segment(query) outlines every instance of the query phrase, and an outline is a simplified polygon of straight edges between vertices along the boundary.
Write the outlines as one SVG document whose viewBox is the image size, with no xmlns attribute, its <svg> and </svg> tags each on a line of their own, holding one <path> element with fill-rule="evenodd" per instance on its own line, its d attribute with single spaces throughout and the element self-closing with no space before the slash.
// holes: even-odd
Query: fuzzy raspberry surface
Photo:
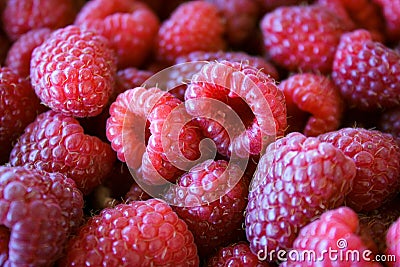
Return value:
<svg viewBox="0 0 400 267">
<path fill-rule="evenodd" d="M 355 163 L 340 150 L 328 143 L 321 142 L 315 137 L 306 137 L 299 133 L 291 133 L 269 145 L 266 152 L 261 158 L 253 178 L 248 199 L 245 221 L 247 239 L 254 254 L 269 248 L 265 259 L 276 260 L 276 254 L 271 254 L 269 251 L 282 249 L 287 250 L 291 248 L 300 229 L 326 210 L 338 207 L 343 204 L 346 195 L 350 192 L 356 171 Z"/>
<path fill-rule="evenodd" d="M 103 37 L 91 31 L 82 29 L 74 25 L 70 25 L 66 27 L 56 30 L 39 46 L 33 50 L 30 66 L 30 74 L 32 86 L 43 103 L 58 112 L 77 117 L 85 117 L 98 115 L 106 105 L 114 89 L 116 69 L 116 60 L 115 55 L 109 46 L 108 41 Z"/>
</svg>

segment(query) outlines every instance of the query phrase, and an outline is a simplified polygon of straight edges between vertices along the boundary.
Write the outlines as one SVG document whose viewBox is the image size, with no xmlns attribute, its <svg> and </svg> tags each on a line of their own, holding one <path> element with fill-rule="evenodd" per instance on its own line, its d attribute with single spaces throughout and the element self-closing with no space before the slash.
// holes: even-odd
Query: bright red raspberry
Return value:
<svg viewBox="0 0 400 267">
<path fill-rule="evenodd" d="M 222 61 L 239 62 L 247 64 L 252 66 L 262 71 L 266 74 L 271 76 L 274 80 L 279 80 L 279 75 L 277 70 L 274 65 L 269 62 L 260 56 L 252 56 L 244 52 L 235 52 L 231 51 L 231 52 L 222 51 L 212 52 L 199 51 L 195 51 L 186 55 L 178 57 L 175 62 L 177 64 L 194 61 Z"/>
<path fill-rule="evenodd" d="M 387 248 L 385 239 L 388 230 L 391 224 L 395 222 L 400 216 L 400 210 L 398 209 L 400 202 L 400 198 L 398 197 L 387 204 L 383 206 L 378 209 L 373 210 L 367 213 L 362 213 L 358 214 L 359 219 L 360 223 L 360 230 L 362 234 L 364 232 L 372 238 L 377 247 L 377 254 L 384 254 Z"/>
<path fill-rule="evenodd" d="M 7 0 L 5 10 L 4 10 L 2 19 L 5 31 L 11 40 L 15 41 L 23 34 L 33 29 L 43 28 L 58 29 L 72 23 L 78 10 L 77 1 L 73 0 L 59 0 L 55 1 L 41 0 Z"/>
<path fill-rule="evenodd" d="M 50 172 L 59 172 L 74 180 L 81 191 L 86 194 L 103 181 L 111 170 L 115 159 L 115 155 L 109 144 L 103 142 L 96 137 L 85 135 L 83 129 L 75 118 L 59 113 L 50 110 L 37 116 L 35 121 L 28 125 L 11 152 L 10 157 L 10 164 L 13 166 L 24 166 Z"/>
<path fill-rule="evenodd" d="M 365 29 L 371 32 L 375 39 L 381 41 L 385 40 L 384 27 L 384 20 L 382 15 L 381 10 L 377 4 L 372 1 L 368 0 L 318 0 L 317 3 L 325 7 L 338 16 L 347 24 L 349 29 Z"/>
<path fill-rule="evenodd" d="M 302 227 L 311 221 L 318 215 L 329 209 L 336 208 L 343 204 L 345 197 L 350 191 L 356 171 L 354 162 L 340 150 L 328 143 L 322 142 L 314 137 L 306 137 L 299 133 L 291 133 L 269 145 L 266 152 L 261 158 L 251 184 L 245 221 L 247 238 L 250 243 L 252 252 L 261 254 L 269 260 L 275 260 L 277 256 L 270 251 L 287 250 L 291 248 L 294 240 Z M 265 250 L 266 246 L 268 250 L 267 256 Z"/>
<path fill-rule="evenodd" d="M 293 244 L 293 250 L 295 253 L 290 254 L 299 256 L 298 258 L 294 257 L 288 257 L 288 261 L 283 263 L 281 267 L 321 266 L 362 267 L 378 267 L 382 266 L 378 262 L 374 262 L 374 255 L 368 252 L 368 247 L 363 241 L 358 232 L 358 218 L 356 213 L 348 207 L 340 207 L 336 209 L 324 212 L 319 218 L 302 228 L 299 233 Z M 302 256 L 313 255 L 307 260 L 301 259 Z M 327 253 L 329 250 L 338 252 L 332 254 Z M 307 255 L 306 252 L 313 252 Z M 334 259 L 335 255 L 337 259 Z"/>
<path fill-rule="evenodd" d="M 190 1 L 180 5 L 171 15 L 168 19 L 164 21 L 159 29 L 157 43 L 155 49 L 158 59 L 169 63 L 173 63 L 177 57 L 187 54 L 194 51 L 214 51 L 223 50 L 225 47 L 223 36 L 225 30 L 221 15 L 219 14 L 216 6 L 210 3 L 201 1 Z"/>
<path fill-rule="evenodd" d="M 260 8 L 257 1 L 249 0 L 205 0 L 217 6 L 225 20 L 225 26 L 226 30 L 225 33 L 226 39 L 229 45 L 233 47 L 239 48 L 254 35 L 257 29 L 258 20 L 260 13 Z"/>
<path fill-rule="evenodd" d="M 126 91 L 118 96 L 117 100 L 110 107 L 110 117 L 107 121 L 107 137 L 110 141 L 120 160 L 127 163 L 129 167 L 140 171 L 145 181 L 151 184 L 163 184 L 166 180 L 173 181 L 184 172 L 171 162 L 171 158 L 176 159 L 180 153 L 189 160 L 188 164 L 200 157 L 199 144 L 202 136 L 197 127 L 191 123 L 191 119 L 183 107 L 177 112 L 173 110 L 181 106 L 181 101 L 169 93 L 157 88 L 146 89 L 141 87 L 137 87 Z M 147 142 L 147 146 L 143 147 L 145 142 Z"/>
<path fill-rule="evenodd" d="M 324 7 L 315 5 L 309 6 L 296 6 L 280 7 L 271 12 L 265 14 L 260 24 L 263 35 L 266 52 L 275 63 L 291 71 L 311 71 L 323 73 L 330 73 L 337 45 L 340 40 L 340 36 L 347 30 L 345 25 L 341 19 Z"/>
<path fill-rule="evenodd" d="M 388 266 L 393 267 L 399 267 L 400 265 L 398 260 L 400 257 L 400 216 L 390 227 L 387 233 L 386 238 L 386 242 L 387 248 L 386 255 L 391 257 L 392 261 L 390 261 L 386 262 Z M 393 260 L 393 255 L 395 258 L 394 262 Z"/>
<path fill-rule="evenodd" d="M 153 47 L 153 41 L 157 35 L 159 27 L 159 20 L 152 10 L 142 3 L 132 0 L 120 0 L 116 1 L 100 0 L 93 0 L 86 3 L 79 13 L 76 18 L 75 23 L 83 28 L 92 30 L 106 37 L 110 42 L 110 46 L 115 50 L 117 55 L 119 68 L 134 67 L 140 67 L 148 57 Z"/>
<path fill-rule="evenodd" d="M 55 31 L 39 46 L 34 49 L 32 56 L 30 69 L 31 81 L 36 93 L 45 105 L 58 112 L 79 117 L 85 117 L 98 115 L 107 103 L 113 91 L 114 83 L 114 77 L 116 72 L 115 57 L 113 51 L 109 48 L 107 40 L 103 37 L 93 32 L 82 29 L 76 26 L 71 25 Z"/>
<path fill-rule="evenodd" d="M 400 2 L 398 1 L 386 0 L 373 0 L 373 2 L 381 7 L 383 13 L 385 25 L 385 31 L 387 39 L 395 43 L 400 41 Z"/>
<path fill-rule="evenodd" d="M 260 267 L 267 267 L 271 266 L 266 262 L 263 262 L 258 259 L 256 255 L 251 252 L 250 248 L 248 243 L 241 241 L 242 242 L 235 243 L 225 247 L 220 248 L 217 253 L 210 258 L 207 263 L 206 267 L 219 267 L 230 266 L 245 267 L 249 266 Z"/>
<path fill-rule="evenodd" d="M 304 134 L 307 136 L 316 136 L 320 134 L 338 129 L 340 125 L 343 111 L 344 111 L 344 105 L 339 91 L 333 82 L 329 77 L 323 75 L 308 73 L 303 73 L 299 74 L 295 74 L 284 80 L 277 86 L 284 92 L 286 101 L 294 105 L 301 110 L 310 114 L 310 116 L 304 128 Z M 288 114 L 289 118 L 291 116 L 296 117 L 296 114 Z M 293 108 L 289 108 L 288 109 L 293 110 Z"/>
<path fill-rule="evenodd" d="M 357 171 L 351 191 L 346 198 L 346 205 L 357 211 L 369 211 L 378 208 L 395 197 L 400 188 L 400 148 L 392 136 L 376 130 L 369 130 L 361 128 L 342 128 L 342 129 L 324 134 L 318 137 L 321 141 L 331 143 L 354 161 Z"/>
<path fill-rule="evenodd" d="M 9 68 L 5 67 L 0 68 L 0 147 L 2 148 L 0 154 L 0 165 L 8 160 L 12 147 L 16 140 L 23 132 L 25 127 L 34 120 L 37 115 L 42 112 L 44 107 L 40 105 L 40 102 L 27 79 L 21 77 Z"/>
<path fill-rule="evenodd" d="M 0 166 L 0 204 L 2 208 L 0 212 L 1 238 L 1 246 L 6 245 L 6 250 L 0 249 L 0 261 L 3 266 L 51 266 L 60 257 L 68 237 L 81 223 L 83 212 L 83 197 L 72 180 L 59 173 L 48 173 L 35 170 L 31 170 L 21 167 L 8 167 Z"/>
<path fill-rule="evenodd" d="M 384 111 L 381 116 L 379 122 L 379 128 L 384 132 L 390 133 L 391 134 L 396 138 L 400 138 L 400 107 L 399 107 Z"/>
<path fill-rule="evenodd" d="M 50 28 L 37 28 L 29 31 L 19 37 L 18 40 L 13 43 L 9 50 L 5 61 L 5 65 L 10 68 L 15 72 L 16 72 L 22 77 L 29 77 L 30 73 L 30 64 L 32 53 L 35 48 L 40 45 L 50 36 L 51 32 Z"/>
<path fill-rule="evenodd" d="M 199 266 L 199 260 L 192 233 L 188 229 L 184 221 L 180 219 L 167 203 L 155 199 L 144 201 L 136 201 L 129 204 L 121 204 L 112 209 L 108 208 L 104 210 L 98 215 L 91 218 L 80 230 L 76 237 L 71 240 L 66 250 L 67 254 L 63 260 L 61 266 L 108 266 L 112 267 L 125 266 Z"/>
<path fill-rule="evenodd" d="M 178 187 L 172 188 L 167 194 L 167 198 L 173 209 L 187 224 L 189 229 L 193 233 L 200 257 L 205 257 L 215 253 L 217 248 L 237 241 L 244 237 L 244 232 L 242 228 L 242 224 L 244 219 L 243 215 L 247 202 L 248 188 L 245 182 L 246 178 L 242 178 L 243 173 L 238 166 L 231 164 L 224 160 L 207 160 L 192 168 L 191 170 L 180 177 L 177 182 Z"/>
<path fill-rule="evenodd" d="M 388 108 L 399 105 L 400 97 L 400 55 L 393 50 L 385 46 L 381 43 L 373 41 L 370 33 L 365 30 L 357 30 L 343 35 L 337 49 L 333 63 L 332 79 L 336 85 L 340 90 L 342 95 L 349 105 L 365 110 L 373 110 L 379 108 Z"/>
<path fill-rule="evenodd" d="M 282 136 L 286 128 L 286 107 L 283 93 L 278 88 L 273 79 L 255 67 L 239 62 L 222 61 L 205 64 L 199 72 L 193 76 L 185 94 L 185 105 L 188 113 L 197 118 L 204 135 L 215 142 L 219 153 L 225 156 L 230 156 L 233 150 L 239 157 L 245 157 L 249 154 L 258 155 L 266 144 L 271 141 L 269 137 Z M 240 117 L 241 122 L 229 115 L 226 115 L 219 105 L 230 108 Z M 240 132 L 237 124 L 242 124 L 246 129 Z M 207 101 L 202 101 L 205 97 Z"/>
</svg>

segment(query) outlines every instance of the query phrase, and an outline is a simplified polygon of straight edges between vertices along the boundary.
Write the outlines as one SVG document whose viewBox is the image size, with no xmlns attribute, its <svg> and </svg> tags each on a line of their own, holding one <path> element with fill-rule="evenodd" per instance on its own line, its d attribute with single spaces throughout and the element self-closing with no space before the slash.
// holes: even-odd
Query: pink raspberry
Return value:
<svg viewBox="0 0 400 267">
<path fill-rule="evenodd" d="M 49 38 L 45 40 L 42 44 L 33 50 L 30 69 L 31 81 L 36 93 L 45 105 L 58 112 L 79 117 L 95 116 L 99 114 L 107 103 L 113 91 L 114 83 L 114 77 L 116 72 L 115 57 L 113 51 L 109 48 L 107 40 L 103 37 L 90 31 L 71 25 L 53 32 Z"/>
<path fill-rule="evenodd" d="M 173 63 L 177 57 L 187 54 L 194 51 L 214 51 L 223 50 L 225 47 L 223 36 L 225 30 L 221 15 L 220 15 L 216 6 L 210 3 L 201 1 L 190 1 L 180 5 L 171 15 L 168 19 L 163 22 L 159 30 L 155 51 L 159 60 L 169 63 Z"/>
<path fill-rule="evenodd" d="M 30 73 L 30 64 L 32 53 L 35 48 L 40 45 L 50 36 L 51 32 L 50 28 L 37 28 L 29 31 L 19 37 L 18 40 L 13 43 L 9 50 L 5 61 L 5 65 L 10 68 L 15 72 L 16 72 L 22 77 L 29 77 Z"/>
<path fill-rule="evenodd" d="M 398 259 L 400 258 L 400 216 L 390 227 L 386 235 L 386 242 L 387 248 L 386 255 L 391 257 L 392 261 L 387 261 L 387 265 L 391 267 L 398 267 L 399 265 Z M 394 262 L 393 260 L 393 255 L 395 258 Z"/>
<path fill-rule="evenodd" d="M 347 30 L 346 26 L 341 19 L 324 7 L 316 5 L 308 6 L 296 6 L 280 7 L 268 13 L 266 13 L 260 23 L 261 30 L 263 34 L 266 52 L 275 63 L 290 71 L 311 71 L 323 73 L 330 73 L 337 45 L 340 40 L 340 36 Z"/>
<path fill-rule="evenodd" d="M 293 250 L 297 253 L 292 253 L 292 255 L 308 255 L 304 252 L 313 252 L 316 256 L 306 261 L 300 257 L 296 258 L 289 257 L 287 262 L 283 262 L 282 267 L 319 266 L 364 267 L 378 267 L 382 265 L 374 261 L 374 256 L 366 250 L 369 249 L 360 236 L 358 232 L 358 218 L 356 213 L 348 207 L 339 207 L 339 208 L 325 212 L 317 219 L 302 228 L 299 233 L 293 244 Z M 337 261 L 332 258 L 337 256 Z M 336 251 L 336 253 L 327 252 L 330 251 Z"/>
<path fill-rule="evenodd" d="M 152 10 L 148 8 L 146 4 L 131 0 L 120 0 L 116 1 L 100 0 L 93 0 L 86 3 L 79 13 L 76 18 L 75 23 L 86 29 L 92 30 L 106 37 L 110 42 L 110 46 L 116 51 L 119 68 L 134 67 L 138 67 L 142 65 L 149 56 L 153 46 L 153 41 L 157 34 L 159 26 L 159 20 Z"/>
<path fill-rule="evenodd" d="M 0 68 L 0 146 L 2 149 L 0 153 L 0 165 L 8 161 L 12 146 L 18 138 L 23 132 L 25 127 L 35 119 L 36 115 L 43 111 L 44 107 L 40 105 L 40 101 L 35 94 L 28 80 L 15 73 L 9 67 Z"/>
<path fill-rule="evenodd" d="M 108 208 L 90 219 L 70 242 L 66 250 L 67 255 L 63 259 L 60 266 L 108 266 L 112 267 L 125 266 L 147 266 L 199 266 L 199 260 L 192 233 L 188 229 L 184 221 L 180 219 L 167 203 L 155 199 L 144 201 L 136 201 L 129 204 L 121 204 L 112 209 Z"/>
<path fill-rule="evenodd" d="M 352 189 L 346 198 L 346 205 L 357 211 L 369 211 L 378 208 L 395 197 L 400 188 L 400 148 L 392 136 L 376 130 L 369 130 L 361 128 L 342 128 L 342 129 L 324 134 L 318 137 L 321 141 L 331 143 L 354 161 L 357 170 Z"/>
<path fill-rule="evenodd" d="M 340 125 L 344 106 L 340 93 L 331 79 L 328 77 L 321 75 L 309 73 L 304 73 L 300 74 L 295 74 L 284 80 L 277 86 L 284 92 L 287 103 L 291 103 L 304 112 L 311 114 L 304 128 L 304 134 L 307 136 L 316 136 L 320 134 L 338 129 Z M 288 114 L 289 117 L 292 116 L 297 120 L 294 114 Z"/>
<path fill-rule="evenodd" d="M 83 212 L 83 197 L 72 180 L 59 173 L 49 173 L 18 167 L 8 167 L 0 166 L 0 204 L 2 208 L 0 212 L 0 255 L 0 263 L 4 266 L 51 266 L 62 255 L 63 249 L 69 235 L 75 231 L 81 223 Z"/>
<path fill-rule="evenodd" d="M 299 133 L 292 133 L 270 144 L 260 160 L 252 181 L 245 216 L 246 233 L 252 252 L 256 254 L 262 252 L 264 257 L 269 260 L 276 260 L 276 254 L 268 253 L 273 250 L 289 250 L 301 228 L 311 221 L 318 215 L 329 209 L 336 208 L 343 204 L 345 197 L 350 191 L 356 171 L 354 162 L 340 150 L 328 143 L 322 142 L 314 137 L 306 137 Z M 264 251 L 267 246 L 268 252 Z"/>
<path fill-rule="evenodd" d="M 78 1 L 72 0 L 59 0 L 55 1 L 39 0 L 7 0 L 2 19 L 5 31 L 11 40 L 15 41 L 23 34 L 33 29 L 44 28 L 56 29 L 64 27 L 72 23 L 79 8 Z"/>
<path fill-rule="evenodd" d="M 240 267 L 252 266 L 259 267 L 269 267 L 270 265 L 266 262 L 262 262 L 258 259 L 256 255 L 251 252 L 250 248 L 248 243 L 241 241 L 242 242 L 235 243 L 225 247 L 220 248 L 217 253 L 210 258 L 207 262 L 207 266 L 210 267 L 235 266 Z"/>
<path fill-rule="evenodd" d="M 399 107 L 384 111 L 381 116 L 379 122 L 379 128 L 384 132 L 390 133 L 391 134 L 396 138 L 400 138 L 400 107 Z"/>
<path fill-rule="evenodd" d="M 143 70 L 132 67 L 128 67 L 130 68 L 120 69 L 117 73 L 117 86 L 115 94 L 117 95 L 129 89 L 133 89 L 133 88 L 142 86 L 145 81 L 151 77 L 154 73 L 151 71 Z"/>
<path fill-rule="evenodd" d="M 195 242 L 198 248 L 199 254 L 203 258 L 215 252 L 218 247 L 237 241 L 244 237 L 244 232 L 242 229 L 242 224 L 244 219 L 243 215 L 247 202 L 248 189 L 247 187 L 246 178 L 243 178 L 239 166 L 233 165 L 224 160 L 207 160 L 195 166 L 188 172 L 180 177 L 177 182 L 178 187 L 172 189 L 168 192 L 167 197 L 168 201 L 173 205 L 173 209 L 187 224 L 189 229 L 193 233 Z M 181 187 L 187 189 L 183 194 Z M 220 195 L 216 201 L 214 195 Z"/>
<path fill-rule="evenodd" d="M 13 166 L 24 166 L 50 172 L 59 172 L 74 180 L 81 191 L 86 194 L 90 192 L 93 188 L 102 182 L 111 170 L 115 159 L 115 155 L 109 144 L 103 142 L 96 137 L 85 135 L 82 128 L 77 120 L 72 117 L 59 113 L 50 110 L 37 116 L 35 120 L 25 128 L 25 132 L 20 136 L 11 153 L 10 158 L 10 164 Z"/>
<path fill-rule="evenodd" d="M 193 76 L 185 94 L 185 105 L 188 113 L 197 118 L 204 135 L 212 139 L 216 144 L 218 152 L 225 156 L 230 156 L 233 150 L 238 156 L 245 157 L 249 153 L 253 155 L 258 155 L 266 144 L 271 141 L 266 137 L 282 136 L 286 128 L 286 110 L 284 96 L 273 80 L 258 69 L 244 63 L 223 61 L 221 62 L 211 62 L 203 66 L 199 72 Z M 236 124 L 241 122 L 233 122 L 231 116 L 226 115 L 218 117 L 220 122 L 203 114 L 218 114 L 223 113 L 216 101 L 233 108 L 235 113 L 239 116 L 246 130 L 239 133 Z M 205 102 L 200 100 L 204 98 L 208 100 Z"/>
<path fill-rule="evenodd" d="M 365 30 L 357 30 L 343 35 L 337 49 L 333 63 L 332 79 L 336 85 L 340 90 L 342 95 L 349 105 L 365 110 L 374 110 L 380 108 L 388 108 L 399 105 L 400 95 L 400 77 L 400 55 L 396 52 L 388 48 L 381 43 L 373 41 L 370 33 Z"/>
</svg>

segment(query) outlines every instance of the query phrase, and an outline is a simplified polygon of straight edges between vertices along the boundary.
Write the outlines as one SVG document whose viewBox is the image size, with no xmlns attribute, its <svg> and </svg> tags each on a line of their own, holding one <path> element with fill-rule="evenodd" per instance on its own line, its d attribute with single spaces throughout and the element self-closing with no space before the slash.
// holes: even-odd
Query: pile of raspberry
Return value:
<svg viewBox="0 0 400 267">
<path fill-rule="evenodd" d="M 0 266 L 281 266 L 343 266 L 400 267 L 400 2 L 391 0 L 170 0 L 0 0 Z"/>
</svg>

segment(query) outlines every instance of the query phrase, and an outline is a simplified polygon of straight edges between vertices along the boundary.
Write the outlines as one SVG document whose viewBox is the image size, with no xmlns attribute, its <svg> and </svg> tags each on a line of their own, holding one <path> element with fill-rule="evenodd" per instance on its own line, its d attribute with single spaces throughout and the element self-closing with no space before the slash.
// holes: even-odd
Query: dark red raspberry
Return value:
<svg viewBox="0 0 400 267">
<path fill-rule="evenodd" d="M 319 218 L 302 228 L 299 233 L 293 244 L 293 251 L 296 253 L 291 253 L 292 257 L 286 254 L 288 260 L 281 265 L 282 267 L 299 266 L 316 266 L 367 267 L 381 267 L 379 263 L 374 261 L 375 259 L 372 253 L 359 235 L 358 230 L 358 218 L 356 213 L 348 207 L 341 207 L 334 210 L 325 211 Z M 305 261 L 300 256 L 312 255 Z"/>
<path fill-rule="evenodd" d="M 370 236 L 373 240 L 377 247 L 377 254 L 384 254 L 386 251 L 386 242 L 385 240 L 387 232 L 391 224 L 395 222 L 400 216 L 400 211 L 398 207 L 400 203 L 400 198 L 398 197 L 387 204 L 383 206 L 378 209 L 373 210 L 367 213 L 362 213 L 358 214 L 359 219 L 360 223 L 360 229 L 361 233 L 365 233 Z"/>
<path fill-rule="evenodd" d="M 393 50 L 386 47 L 381 43 L 373 41 L 370 33 L 365 30 L 356 30 L 342 36 L 336 52 L 333 64 L 332 78 L 334 82 L 341 91 L 342 95 L 349 104 L 363 110 L 368 110 L 380 108 L 388 108 L 399 105 L 400 95 L 400 55 Z"/>
<path fill-rule="evenodd" d="M 4 25 L 4 29 L 11 40 L 15 41 L 23 34 L 33 29 L 44 28 L 57 29 L 66 26 L 71 23 L 72 23 L 78 10 L 77 0 L 59 0 L 55 1 L 39 0 L 7 0 L 5 11 L 4 9 L 2 20 Z"/>
<path fill-rule="evenodd" d="M 151 71 L 143 70 L 132 67 L 128 68 L 122 69 L 117 72 L 117 86 L 115 94 L 117 95 L 129 89 L 133 89 L 133 88 L 142 86 L 145 81 L 151 77 L 154 73 Z"/>
<path fill-rule="evenodd" d="M 55 31 L 39 46 L 34 49 L 32 56 L 30 69 L 31 81 L 36 93 L 42 101 L 53 110 L 78 117 L 94 116 L 99 114 L 107 103 L 113 91 L 115 72 L 116 74 L 115 56 L 112 50 L 109 48 L 107 40 L 103 37 L 93 32 L 72 25 L 65 28 L 59 29 Z"/>
<path fill-rule="evenodd" d="M 400 216 L 390 227 L 387 233 L 386 238 L 386 242 L 387 248 L 386 255 L 392 260 L 386 262 L 388 266 L 393 267 L 398 267 L 399 263 L 398 259 L 400 258 Z M 392 257 L 394 256 L 395 258 Z"/>
<path fill-rule="evenodd" d="M 235 243 L 225 247 L 220 248 L 217 253 L 210 258 L 207 263 L 206 267 L 223 267 L 227 266 L 248 267 L 252 266 L 255 267 L 267 267 L 271 266 L 266 262 L 263 262 L 259 260 L 257 256 L 251 252 L 250 248 L 248 243 L 242 241 L 242 242 Z"/>
<path fill-rule="evenodd" d="M 117 55 L 119 68 L 132 67 L 138 67 L 142 65 L 149 55 L 153 46 L 153 41 L 157 34 L 159 26 L 159 20 L 152 10 L 142 3 L 131 0 L 120 0 L 116 1 L 100 0 L 93 0 L 86 3 L 79 13 L 76 18 L 75 23 L 80 26 L 94 31 L 106 37 L 110 42 L 110 46 L 115 50 Z"/>
<path fill-rule="evenodd" d="M 217 248 L 237 241 L 244 237 L 244 232 L 242 226 L 244 219 L 243 213 L 247 204 L 248 186 L 242 173 L 238 166 L 231 164 L 224 160 L 207 160 L 195 166 L 188 172 L 179 178 L 177 182 L 178 187 L 172 189 L 167 195 L 168 201 L 173 205 L 173 209 L 187 224 L 193 235 L 201 258 L 215 253 Z M 185 187 L 186 191 L 181 190 Z"/>
<path fill-rule="evenodd" d="M 275 63 L 291 71 L 311 71 L 323 73 L 330 73 L 336 49 L 342 34 L 347 30 L 345 25 L 341 19 L 324 7 L 315 5 L 309 6 L 296 6 L 280 7 L 271 12 L 265 14 L 260 24 L 264 39 L 265 48 L 267 53 Z"/>
<path fill-rule="evenodd" d="M 375 39 L 381 41 L 385 41 L 384 26 L 384 20 L 379 7 L 374 1 L 368 0 L 318 0 L 317 3 L 324 6 L 332 12 L 333 12 L 343 20 L 347 24 L 349 29 L 365 29 L 371 32 Z"/>
<path fill-rule="evenodd" d="M 108 266 L 112 267 L 127 266 L 199 266 L 199 260 L 196 247 L 194 243 L 192 234 L 183 220 L 179 219 L 177 215 L 167 203 L 155 199 L 144 201 L 136 201 L 129 204 L 121 204 L 112 209 L 105 209 L 98 215 L 91 218 L 80 230 L 76 237 L 72 238 L 66 250 L 67 254 L 59 266 Z"/>
<path fill-rule="evenodd" d="M 277 69 L 270 63 L 260 56 L 252 56 L 244 52 L 229 52 L 221 51 L 213 52 L 195 51 L 183 56 L 178 57 L 175 62 L 177 64 L 194 61 L 224 61 L 224 60 L 232 62 L 239 62 L 247 64 L 259 69 L 276 80 L 279 80 L 279 75 Z"/>
<path fill-rule="evenodd" d="M 0 249 L 0 260 L 3 266 L 51 266 L 60 257 L 68 236 L 81 224 L 83 203 L 83 197 L 72 180 L 59 173 L 47 173 L 35 170 L 31 170 L 21 167 L 0 167 L 0 204 L 2 208 L 0 212 L 1 238 L 1 247 L 7 246 L 6 250 Z"/>
<path fill-rule="evenodd" d="M 28 125 L 11 152 L 10 159 L 11 166 L 25 166 L 49 172 L 59 172 L 64 174 L 75 181 L 79 189 L 86 194 L 103 181 L 111 170 L 115 159 L 115 155 L 109 144 L 103 142 L 96 137 L 85 135 L 82 128 L 77 120 L 72 117 L 51 111 L 48 111 L 36 117 L 35 121 Z"/>
<path fill-rule="evenodd" d="M 371 1 L 373 2 L 381 7 L 383 13 L 385 24 L 385 31 L 387 39 L 395 43 L 400 41 L 400 2 L 398 1 L 386 0 L 375 0 Z"/>
<path fill-rule="evenodd" d="M 149 198 L 153 198 L 145 192 L 137 183 L 133 183 L 129 190 L 126 194 L 124 198 L 127 203 L 134 201 L 141 201 L 151 199 Z"/>
<path fill-rule="evenodd" d="M 236 48 L 239 48 L 254 35 L 257 29 L 258 19 L 261 14 L 259 6 L 257 1 L 249 0 L 205 0 L 217 6 L 225 20 L 226 35 L 226 39 L 229 45 Z"/>
<path fill-rule="evenodd" d="M 278 86 L 284 92 L 287 103 L 293 104 L 301 110 L 310 114 L 311 114 L 304 128 L 304 134 L 307 136 L 316 136 L 320 134 L 338 129 L 340 125 L 344 106 L 340 93 L 333 82 L 329 77 L 310 73 L 294 74 L 281 82 Z M 289 118 L 291 116 L 296 117 L 296 114 L 288 114 Z"/>
<path fill-rule="evenodd" d="M 51 32 L 50 28 L 37 28 L 29 31 L 19 37 L 18 40 L 13 43 L 9 50 L 5 61 L 5 65 L 10 68 L 15 72 L 16 72 L 22 77 L 29 77 L 30 73 L 30 66 L 31 56 L 33 51 L 36 47 L 40 45 L 50 36 Z"/>
<path fill-rule="evenodd" d="M 384 111 L 381 116 L 379 122 L 379 128 L 384 132 L 390 133 L 391 134 L 396 138 L 400 138 L 400 107 Z"/>
<path fill-rule="evenodd" d="M 376 130 L 369 130 L 361 128 L 342 128 L 342 129 L 324 134 L 318 137 L 321 141 L 331 143 L 354 161 L 357 171 L 351 191 L 346 198 L 346 205 L 357 211 L 369 211 L 377 208 L 394 198 L 399 191 L 400 187 L 400 148 L 392 136 Z"/>
<path fill-rule="evenodd" d="M 264 257 L 269 260 L 275 260 L 277 255 L 269 252 L 281 250 L 287 250 L 291 248 L 294 240 L 302 227 L 314 219 L 318 215 L 329 209 L 342 205 L 345 197 L 350 191 L 356 171 L 354 162 L 340 150 L 328 143 L 322 142 L 314 137 L 306 137 L 299 133 L 291 133 L 269 145 L 266 152 L 261 158 L 251 184 L 245 221 L 247 238 L 250 243 L 251 251 L 256 254 L 262 252 Z M 268 253 L 264 250 L 268 248 Z"/>
<path fill-rule="evenodd" d="M 245 157 L 249 154 L 258 155 L 269 141 L 269 137 L 282 136 L 286 128 L 286 110 L 284 96 L 275 83 L 270 77 L 256 68 L 241 62 L 233 62 L 223 61 L 206 63 L 199 72 L 193 76 L 185 94 L 185 105 L 189 114 L 196 117 L 205 136 L 212 139 L 216 144 L 218 152 L 225 156 L 230 156 L 233 150 L 239 157 Z M 239 116 L 247 130 L 240 132 L 237 124 L 242 122 L 233 121 L 231 116 L 220 114 L 223 113 L 216 101 L 233 108 L 235 113 Z M 204 114 L 216 114 L 218 121 Z M 206 102 L 200 100 L 206 98 Z"/>
<path fill-rule="evenodd" d="M 0 69 L 0 147 L 2 148 L 0 154 L 0 165 L 8 160 L 13 145 L 17 139 L 23 132 L 25 127 L 34 120 L 37 114 L 43 111 L 44 107 L 40 105 L 40 101 L 35 94 L 28 80 L 19 76 L 19 75 L 15 73 L 10 68 L 4 67 Z"/>
<path fill-rule="evenodd" d="M 257 0 L 263 7 L 266 11 L 269 11 L 281 6 L 286 6 L 299 5 L 303 3 L 311 2 L 314 0 Z"/>
<path fill-rule="evenodd" d="M 171 15 L 168 19 L 163 22 L 159 30 L 157 43 L 155 49 L 158 59 L 169 63 L 173 63 L 177 57 L 187 54 L 194 51 L 217 51 L 225 48 L 225 44 L 223 36 L 225 30 L 221 15 L 219 14 L 216 6 L 210 3 L 201 1 L 190 1 L 180 5 Z"/>
</svg>

